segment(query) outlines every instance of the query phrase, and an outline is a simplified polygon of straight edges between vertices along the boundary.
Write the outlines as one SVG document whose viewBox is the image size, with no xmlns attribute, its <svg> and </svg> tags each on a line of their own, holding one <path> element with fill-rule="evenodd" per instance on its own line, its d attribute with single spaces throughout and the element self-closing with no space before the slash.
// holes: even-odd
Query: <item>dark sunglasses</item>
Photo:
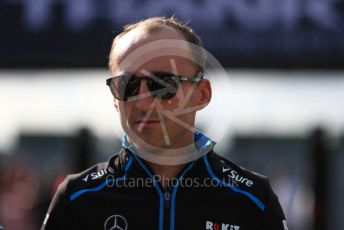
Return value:
<svg viewBox="0 0 344 230">
<path fill-rule="evenodd" d="M 133 74 L 126 74 L 113 77 L 106 80 L 106 85 L 109 86 L 112 93 L 115 98 L 121 101 L 127 101 L 134 100 L 138 96 L 140 89 L 140 85 L 142 80 L 146 80 L 147 87 L 151 95 L 160 99 L 169 99 L 175 96 L 177 92 L 180 82 L 195 82 L 197 83 L 203 79 L 203 73 L 201 72 L 195 77 L 186 77 L 178 76 L 172 73 L 162 72 L 155 72 L 148 75 L 149 76 L 138 77 Z"/>
</svg>

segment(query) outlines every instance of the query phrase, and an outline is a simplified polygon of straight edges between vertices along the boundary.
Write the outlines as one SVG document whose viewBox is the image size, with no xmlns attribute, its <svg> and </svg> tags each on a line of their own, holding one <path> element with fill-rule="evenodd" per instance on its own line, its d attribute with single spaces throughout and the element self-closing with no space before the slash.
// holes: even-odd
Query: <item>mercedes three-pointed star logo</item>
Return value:
<svg viewBox="0 0 344 230">
<path fill-rule="evenodd" d="M 108 217 L 105 222 L 104 225 L 104 230 L 127 230 L 128 228 L 128 224 L 126 218 L 121 215 L 113 215 L 109 217 Z"/>
</svg>

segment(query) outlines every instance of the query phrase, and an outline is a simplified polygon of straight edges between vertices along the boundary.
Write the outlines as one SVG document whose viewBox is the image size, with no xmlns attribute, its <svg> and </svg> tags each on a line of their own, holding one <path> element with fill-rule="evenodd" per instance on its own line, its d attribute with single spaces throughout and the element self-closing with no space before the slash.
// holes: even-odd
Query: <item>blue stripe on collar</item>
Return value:
<svg viewBox="0 0 344 230">
<path fill-rule="evenodd" d="M 201 132 L 195 132 L 194 135 L 194 142 L 199 152 L 203 152 L 203 151 L 212 149 L 216 143 L 216 142 L 212 140 Z M 137 152 L 137 147 L 134 145 L 129 143 L 127 134 L 125 132 L 122 137 L 122 147 L 126 149 L 129 149 L 132 153 L 136 154 Z"/>
</svg>

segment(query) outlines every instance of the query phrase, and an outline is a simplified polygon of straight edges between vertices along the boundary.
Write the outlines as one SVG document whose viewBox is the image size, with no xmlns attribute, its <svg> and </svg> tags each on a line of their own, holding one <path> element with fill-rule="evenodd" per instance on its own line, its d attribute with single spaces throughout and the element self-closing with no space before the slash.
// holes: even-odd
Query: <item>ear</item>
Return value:
<svg viewBox="0 0 344 230">
<path fill-rule="evenodd" d="M 212 94 L 211 84 L 209 80 L 205 79 L 201 80 L 203 81 L 200 81 L 197 87 L 197 97 L 195 101 L 197 106 L 200 108 L 197 110 L 200 110 L 204 108 L 209 104 L 211 100 Z"/>
<path fill-rule="evenodd" d="M 119 104 L 118 106 L 118 101 L 114 96 L 113 100 L 114 98 L 114 105 L 117 112 L 120 110 L 118 108 Z"/>
</svg>

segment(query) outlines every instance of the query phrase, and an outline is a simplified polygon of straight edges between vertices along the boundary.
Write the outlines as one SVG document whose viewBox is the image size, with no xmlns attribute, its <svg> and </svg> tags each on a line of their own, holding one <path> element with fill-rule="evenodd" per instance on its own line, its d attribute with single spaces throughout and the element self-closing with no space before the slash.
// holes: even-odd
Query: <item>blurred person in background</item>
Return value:
<svg viewBox="0 0 344 230">
<path fill-rule="evenodd" d="M 78 174 L 69 175 L 60 185 L 44 220 L 42 229 L 159 229 L 179 229 L 240 230 L 257 229 L 284 230 L 288 229 L 285 218 L 277 197 L 272 190 L 266 177 L 243 168 L 220 156 L 213 151 L 215 143 L 202 133 L 195 129 L 196 113 L 210 103 L 212 94 L 210 81 L 204 78 L 204 70 L 206 62 L 205 52 L 199 37 L 190 27 L 173 18 L 153 17 L 127 26 L 114 40 L 110 54 L 109 65 L 112 77 L 106 81 L 114 97 L 114 106 L 119 115 L 122 127 L 125 133 L 122 139 L 122 149 L 107 162 L 96 165 Z"/>
<path fill-rule="evenodd" d="M 16 164 L 7 165 L 1 174 L 0 181 L 1 185 L 0 190 L 0 230 L 2 225 L 4 229 L 14 229 L 12 230 L 22 229 L 33 230 L 38 228 L 34 220 L 33 212 L 37 198 L 39 184 L 36 176 L 27 163 L 16 160 Z"/>
</svg>

